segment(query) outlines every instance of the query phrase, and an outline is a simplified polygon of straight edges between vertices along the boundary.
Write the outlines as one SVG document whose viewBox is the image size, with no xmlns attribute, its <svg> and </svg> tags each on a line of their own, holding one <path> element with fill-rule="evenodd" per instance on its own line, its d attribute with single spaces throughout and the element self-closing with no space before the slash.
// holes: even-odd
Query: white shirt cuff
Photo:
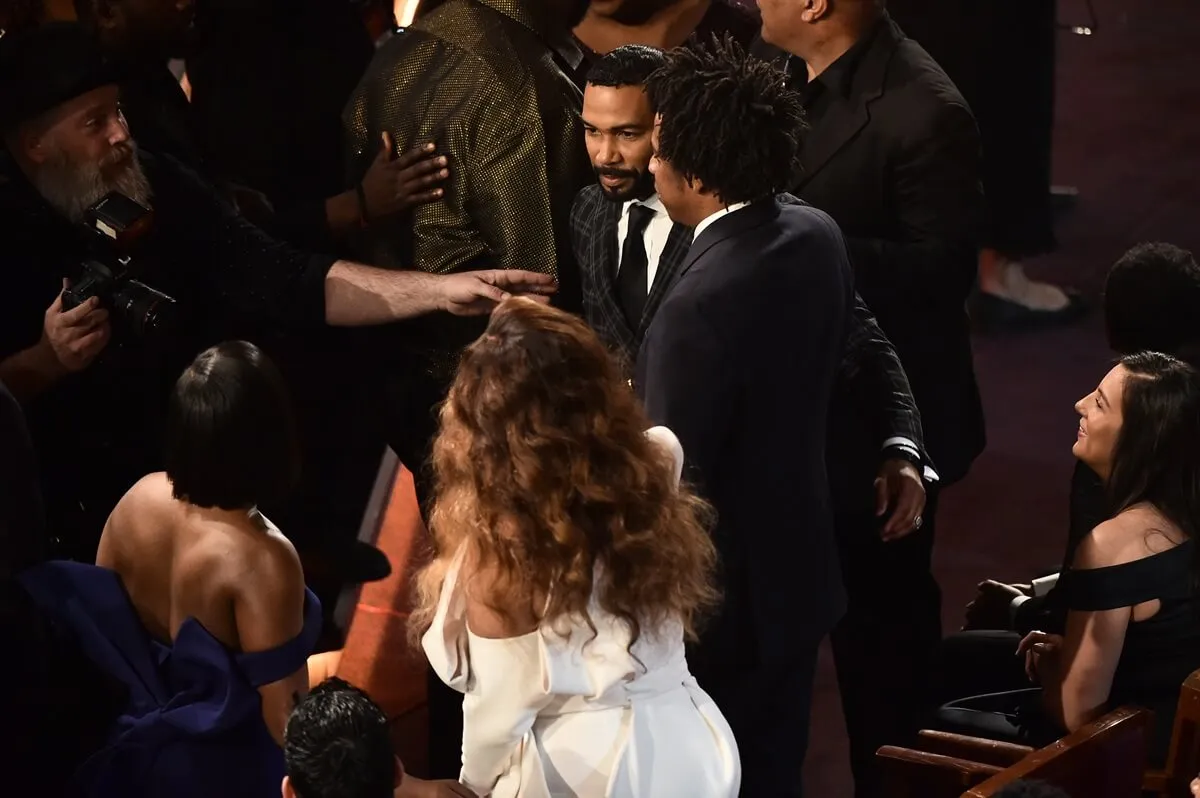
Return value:
<svg viewBox="0 0 1200 798">
<path fill-rule="evenodd" d="M 907 451 L 919 460 L 923 459 L 915 442 L 905 437 L 897 436 L 885 440 L 882 445 L 881 449 L 886 449 L 890 447 L 898 447 Z M 937 473 L 928 465 L 924 465 L 922 476 L 925 481 L 930 482 L 935 482 L 939 480 Z"/>
<path fill-rule="evenodd" d="M 1049 593 L 1055 586 L 1059 578 L 1059 573 L 1054 573 L 1031 581 L 1032 588 L 1034 596 L 1041 597 Z"/>
</svg>

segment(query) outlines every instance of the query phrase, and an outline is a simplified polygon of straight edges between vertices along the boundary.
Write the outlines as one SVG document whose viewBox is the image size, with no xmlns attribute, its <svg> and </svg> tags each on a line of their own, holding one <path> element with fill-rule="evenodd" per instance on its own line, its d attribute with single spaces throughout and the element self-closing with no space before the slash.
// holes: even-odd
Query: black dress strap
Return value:
<svg viewBox="0 0 1200 798">
<path fill-rule="evenodd" d="M 1102 611 L 1131 606 L 1152 600 L 1175 601 L 1190 599 L 1194 592 L 1193 568 L 1194 544 L 1189 540 L 1171 549 L 1136 561 L 1101 568 L 1064 571 L 1060 581 L 1065 592 L 1068 609 L 1079 611 Z"/>
</svg>

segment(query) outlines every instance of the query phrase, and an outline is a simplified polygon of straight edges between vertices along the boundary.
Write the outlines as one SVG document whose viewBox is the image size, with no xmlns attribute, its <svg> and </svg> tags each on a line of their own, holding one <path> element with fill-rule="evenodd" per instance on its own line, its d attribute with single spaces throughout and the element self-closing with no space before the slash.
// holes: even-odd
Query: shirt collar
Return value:
<svg viewBox="0 0 1200 798">
<path fill-rule="evenodd" d="M 623 203 L 622 210 L 622 217 L 628 216 L 632 206 L 636 204 L 641 204 L 653 210 L 657 214 L 666 212 L 666 210 L 657 194 L 654 194 L 643 200 L 628 200 Z"/>
<path fill-rule="evenodd" d="M 710 215 L 697 224 L 693 233 L 693 241 L 695 241 L 704 230 L 713 223 L 723 217 L 748 206 L 751 203 L 745 202 L 740 202 L 728 206 Z"/>
<path fill-rule="evenodd" d="M 815 78 L 826 90 L 834 91 L 844 97 L 849 96 L 857 69 L 888 18 L 885 14 L 869 28 L 860 39 Z"/>
</svg>

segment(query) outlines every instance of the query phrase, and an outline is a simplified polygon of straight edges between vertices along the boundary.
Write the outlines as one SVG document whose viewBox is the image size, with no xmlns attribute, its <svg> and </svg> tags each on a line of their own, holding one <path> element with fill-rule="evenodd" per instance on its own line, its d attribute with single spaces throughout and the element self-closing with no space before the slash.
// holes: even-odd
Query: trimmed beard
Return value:
<svg viewBox="0 0 1200 798">
<path fill-rule="evenodd" d="M 632 170 L 617 170 L 601 167 L 594 167 L 597 176 L 605 175 L 623 177 L 633 177 L 633 183 L 631 187 L 623 191 L 613 192 L 600 183 L 602 195 L 608 200 L 621 203 L 631 200 L 644 200 L 656 193 L 654 175 L 647 170 L 636 172 Z"/>
<path fill-rule="evenodd" d="M 90 163 L 77 162 L 65 150 L 55 149 L 52 157 L 40 166 L 32 176 L 32 182 L 45 201 L 74 223 L 82 223 L 89 208 L 112 192 L 117 192 L 149 209 L 152 191 L 137 154 L 136 146 L 130 142 L 118 145 L 102 161 Z"/>
</svg>

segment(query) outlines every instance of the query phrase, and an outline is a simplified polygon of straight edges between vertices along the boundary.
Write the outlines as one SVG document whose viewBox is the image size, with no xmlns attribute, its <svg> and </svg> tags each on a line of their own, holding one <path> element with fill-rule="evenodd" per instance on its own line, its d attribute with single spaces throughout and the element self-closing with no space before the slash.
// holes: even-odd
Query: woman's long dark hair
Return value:
<svg viewBox="0 0 1200 798">
<path fill-rule="evenodd" d="M 1129 372 L 1123 389 L 1122 426 L 1114 447 L 1112 467 L 1107 487 L 1114 516 L 1139 503 L 1150 504 L 1190 539 L 1200 538 L 1200 372 L 1181 359 L 1155 352 L 1143 352 L 1124 356 L 1119 362 Z"/>
</svg>

